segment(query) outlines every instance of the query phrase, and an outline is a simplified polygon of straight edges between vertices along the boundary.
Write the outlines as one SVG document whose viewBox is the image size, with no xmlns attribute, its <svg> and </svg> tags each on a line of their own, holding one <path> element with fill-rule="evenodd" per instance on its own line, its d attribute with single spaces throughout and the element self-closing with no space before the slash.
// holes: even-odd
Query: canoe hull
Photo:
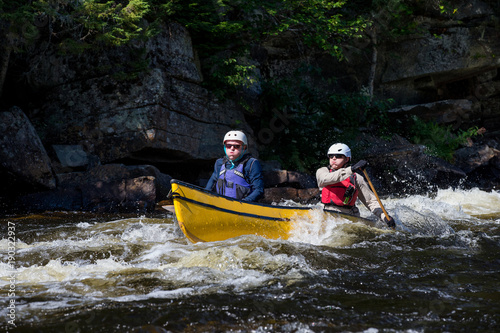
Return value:
<svg viewBox="0 0 500 333">
<path fill-rule="evenodd" d="M 307 216 L 311 211 L 311 207 L 294 207 L 270 205 L 240 201 L 214 193 L 193 185 L 176 180 L 171 180 L 172 195 L 176 217 L 181 230 L 191 242 L 204 242 L 219 241 L 244 235 L 255 235 L 271 239 L 288 239 L 293 226 L 293 222 L 296 218 Z M 348 215 L 341 215 L 357 223 L 360 218 Z M 336 212 L 329 212 L 335 214 L 340 214 Z"/>
</svg>

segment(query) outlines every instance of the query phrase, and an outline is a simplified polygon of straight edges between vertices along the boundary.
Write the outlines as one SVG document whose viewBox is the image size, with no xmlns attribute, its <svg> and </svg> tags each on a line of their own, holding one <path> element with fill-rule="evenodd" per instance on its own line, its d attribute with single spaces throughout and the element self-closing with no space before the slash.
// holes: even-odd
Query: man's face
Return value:
<svg viewBox="0 0 500 333">
<path fill-rule="evenodd" d="M 340 154 L 330 154 L 328 155 L 329 159 L 329 162 L 332 169 L 337 170 L 343 167 L 349 160 L 349 158 L 344 155 Z"/>
<path fill-rule="evenodd" d="M 236 159 L 240 156 L 242 152 L 244 147 L 242 142 L 241 141 L 233 140 L 229 140 L 225 141 L 226 153 L 228 157 L 232 161 Z"/>
</svg>

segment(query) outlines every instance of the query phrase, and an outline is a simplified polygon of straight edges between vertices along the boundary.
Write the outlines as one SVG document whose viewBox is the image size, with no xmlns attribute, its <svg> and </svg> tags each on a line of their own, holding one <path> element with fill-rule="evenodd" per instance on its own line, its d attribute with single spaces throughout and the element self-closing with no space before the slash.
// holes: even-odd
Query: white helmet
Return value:
<svg viewBox="0 0 500 333">
<path fill-rule="evenodd" d="M 327 155 L 334 154 L 342 154 L 346 156 L 347 157 L 351 158 L 351 151 L 349 147 L 345 144 L 341 143 L 334 143 L 329 149 Z"/>
<path fill-rule="evenodd" d="M 223 144 L 224 143 L 229 140 L 235 140 L 243 142 L 243 144 L 247 146 L 248 144 L 247 138 L 245 134 L 242 131 L 235 130 L 227 132 L 223 140 Z"/>
</svg>

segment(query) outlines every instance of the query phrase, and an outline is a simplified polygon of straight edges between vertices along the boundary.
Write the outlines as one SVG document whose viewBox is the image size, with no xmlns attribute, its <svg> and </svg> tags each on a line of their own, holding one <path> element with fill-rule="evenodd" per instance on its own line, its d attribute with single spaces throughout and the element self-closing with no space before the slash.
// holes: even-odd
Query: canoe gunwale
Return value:
<svg viewBox="0 0 500 333">
<path fill-rule="evenodd" d="M 223 198 L 224 200 L 236 202 L 241 203 L 247 205 L 253 205 L 258 207 L 273 208 L 289 210 L 302 210 L 306 211 L 315 209 L 312 207 L 291 206 L 273 205 L 269 204 L 254 202 L 248 202 L 225 196 L 219 194 L 206 189 L 199 186 L 175 179 L 172 179 L 170 183 L 173 184 L 177 184 L 181 186 L 187 187 L 194 190 L 202 192 L 210 196 L 218 198 Z M 350 219 L 354 218 L 366 224 L 374 224 L 374 222 L 368 219 L 362 217 L 349 214 L 333 210 L 323 208 L 323 212 L 334 214 Z M 189 200 L 189 199 L 175 192 L 171 192 L 170 196 L 175 199 Z"/>
<path fill-rule="evenodd" d="M 191 189 L 198 191 L 203 192 L 208 195 L 225 199 L 225 200 L 242 203 L 246 205 L 251 205 L 263 207 L 284 209 L 299 210 L 309 210 L 313 209 L 312 207 L 290 206 L 273 205 L 264 203 L 252 202 L 244 201 L 229 197 L 221 195 L 217 193 L 195 185 L 174 179 L 172 179 L 170 184 L 176 184 L 187 187 Z M 178 197 L 186 198 L 175 192 L 171 194 L 172 198 L 180 198 Z"/>
<path fill-rule="evenodd" d="M 278 221 L 290 221 L 290 219 L 288 218 L 279 218 L 271 217 L 263 215 L 252 214 L 240 212 L 219 207 L 215 205 L 208 204 L 203 202 L 187 198 L 179 195 L 173 194 L 172 196 L 174 199 L 186 201 L 187 202 L 196 204 L 202 206 L 220 211 L 231 214 L 236 215 L 255 218 L 267 220 Z"/>
</svg>

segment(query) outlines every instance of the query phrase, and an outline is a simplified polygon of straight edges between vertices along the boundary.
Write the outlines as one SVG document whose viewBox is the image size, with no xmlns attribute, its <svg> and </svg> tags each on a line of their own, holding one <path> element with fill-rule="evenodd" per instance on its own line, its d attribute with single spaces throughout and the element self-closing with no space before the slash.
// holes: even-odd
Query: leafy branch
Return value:
<svg viewBox="0 0 500 333">
<path fill-rule="evenodd" d="M 472 127 L 466 130 L 453 131 L 452 126 L 439 125 L 435 122 L 426 122 L 415 116 L 413 120 L 414 123 L 411 130 L 413 131 L 412 141 L 417 144 L 421 144 L 427 146 L 427 151 L 430 155 L 439 157 L 449 162 L 454 162 L 454 152 L 462 145 L 466 143 L 469 139 L 482 133 L 482 130 L 477 127 Z"/>
</svg>

